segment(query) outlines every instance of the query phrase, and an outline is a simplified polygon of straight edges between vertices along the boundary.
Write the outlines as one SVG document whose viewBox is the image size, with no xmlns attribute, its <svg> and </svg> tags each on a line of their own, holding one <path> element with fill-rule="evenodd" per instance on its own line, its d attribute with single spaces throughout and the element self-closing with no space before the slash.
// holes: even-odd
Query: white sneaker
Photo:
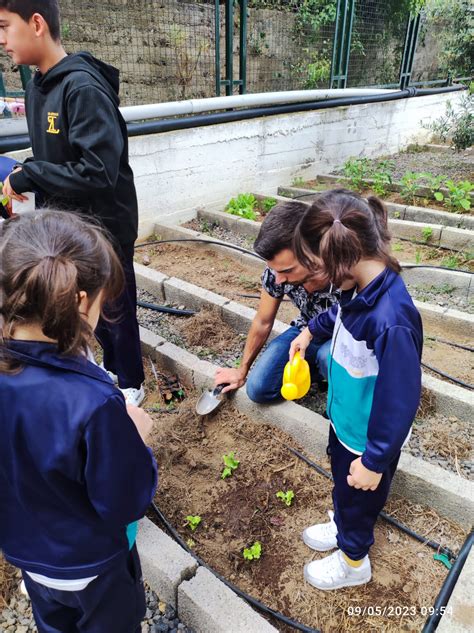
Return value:
<svg viewBox="0 0 474 633">
<path fill-rule="evenodd" d="M 103 362 L 100 364 L 100 368 L 111 378 L 114 383 L 114 384 L 118 384 L 118 378 L 117 374 L 116 374 L 111 371 L 106 369 Z"/>
<path fill-rule="evenodd" d="M 145 392 L 142 384 L 139 389 L 133 388 L 126 388 L 121 390 L 125 398 L 126 404 L 130 404 L 138 407 L 143 401 L 145 397 Z"/>
<path fill-rule="evenodd" d="M 329 523 L 318 524 L 308 527 L 303 531 L 302 536 L 304 543 L 314 550 L 323 552 L 333 549 L 337 546 L 337 527 L 334 521 L 334 511 L 327 511 L 330 518 Z"/>
<path fill-rule="evenodd" d="M 325 590 L 331 590 L 338 589 L 343 587 L 361 585 L 371 581 L 371 565 L 368 555 L 364 558 L 362 564 L 358 567 L 351 567 L 345 560 L 341 549 L 323 559 L 310 562 L 304 568 L 304 577 L 307 582 L 318 589 Z"/>
</svg>

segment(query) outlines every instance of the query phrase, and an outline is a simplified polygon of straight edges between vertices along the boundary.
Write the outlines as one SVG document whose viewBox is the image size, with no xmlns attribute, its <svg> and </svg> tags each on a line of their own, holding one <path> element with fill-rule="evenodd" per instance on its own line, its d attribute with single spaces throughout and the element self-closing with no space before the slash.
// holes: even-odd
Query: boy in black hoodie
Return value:
<svg viewBox="0 0 474 633">
<path fill-rule="evenodd" d="M 128 162 L 128 142 L 126 125 L 118 109 L 119 71 L 84 52 L 67 56 L 60 40 L 60 18 L 57 0 L 0 0 L 0 42 L 14 63 L 37 66 L 38 70 L 26 90 L 26 109 L 28 126 L 34 156 L 13 172 L 4 182 L 4 195 L 22 201 L 24 192 L 35 191 L 45 205 L 94 216 L 108 231 L 123 264 L 127 283 L 126 288 L 110 315 L 113 323 L 101 319 L 96 334 L 104 350 L 104 367 L 117 381 L 128 403 L 139 406 L 144 397 L 143 384 L 144 378 L 136 313 L 136 288 L 133 267 L 133 252 L 138 226 L 138 209 L 132 171 Z"/>
</svg>

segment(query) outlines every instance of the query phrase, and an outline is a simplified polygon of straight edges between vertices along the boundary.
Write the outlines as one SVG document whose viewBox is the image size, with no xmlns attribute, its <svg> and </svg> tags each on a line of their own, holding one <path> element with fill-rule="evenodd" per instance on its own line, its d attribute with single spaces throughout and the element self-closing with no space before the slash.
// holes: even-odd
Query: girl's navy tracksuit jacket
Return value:
<svg viewBox="0 0 474 633">
<path fill-rule="evenodd" d="M 151 452 L 144 444 L 126 410 L 124 398 L 102 369 L 82 357 L 67 357 L 58 355 L 56 345 L 47 343 L 11 341 L 8 345 L 13 356 L 23 363 L 20 373 L 0 375 L 0 417 L 2 433 L 0 448 L 0 547 L 8 561 L 23 570 L 58 579 L 74 579 L 103 574 L 117 565 L 128 552 L 127 525 L 143 516 L 154 495 L 157 484 L 157 467 Z"/>
</svg>

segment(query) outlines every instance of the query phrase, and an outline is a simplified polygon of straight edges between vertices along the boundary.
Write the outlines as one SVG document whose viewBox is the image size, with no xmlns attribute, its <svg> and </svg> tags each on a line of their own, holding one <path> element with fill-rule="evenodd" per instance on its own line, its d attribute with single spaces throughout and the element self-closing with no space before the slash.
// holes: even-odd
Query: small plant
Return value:
<svg viewBox="0 0 474 633">
<path fill-rule="evenodd" d="M 253 560 L 257 560 L 261 557 L 262 547 L 260 542 L 256 541 L 250 548 L 244 548 L 243 553 L 243 558 L 250 561 Z"/>
<path fill-rule="evenodd" d="M 61 31 L 62 39 L 66 39 L 70 37 L 71 33 L 71 28 L 69 24 L 70 23 L 64 22 L 66 23 L 63 23 Z"/>
<path fill-rule="evenodd" d="M 446 257 L 441 260 L 440 265 L 447 268 L 454 269 L 458 268 L 459 267 L 461 262 L 460 261 L 459 257 L 455 255 L 451 255 Z"/>
<path fill-rule="evenodd" d="M 430 227 L 424 227 L 422 230 L 422 235 L 423 239 L 425 242 L 429 242 L 433 235 L 433 229 Z"/>
<path fill-rule="evenodd" d="M 246 219 L 255 220 L 257 219 L 257 213 L 255 212 L 255 208 L 257 201 L 253 194 L 247 193 L 241 193 L 236 198 L 232 198 L 225 209 L 229 213 Z"/>
<path fill-rule="evenodd" d="M 221 474 L 221 479 L 225 479 L 233 475 L 234 471 L 238 468 L 240 461 L 235 458 L 235 452 L 231 452 L 228 454 L 223 455 L 223 459 L 225 468 L 223 470 Z"/>
<path fill-rule="evenodd" d="M 368 159 L 355 159 L 351 158 L 344 163 L 343 170 L 345 176 L 349 179 L 351 187 L 359 191 L 363 189 L 365 185 L 365 181 L 369 172 L 369 163 Z"/>
<path fill-rule="evenodd" d="M 195 546 L 195 541 L 193 539 L 189 538 L 186 541 L 187 546 L 191 549 Z"/>
<path fill-rule="evenodd" d="M 394 243 L 392 247 L 392 250 L 396 252 L 399 252 L 403 250 L 403 248 L 402 244 L 398 243 Z"/>
<path fill-rule="evenodd" d="M 298 176 L 293 178 L 292 185 L 294 187 L 300 187 L 304 185 L 305 183 L 304 179 L 300 176 Z"/>
<path fill-rule="evenodd" d="M 185 517 L 186 523 L 185 525 L 187 526 L 194 532 L 202 521 L 202 518 L 198 515 L 189 515 Z"/>
<path fill-rule="evenodd" d="M 233 361 L 232 366 L 235 368 L 240 368 L 242 360 L 241 358 L 238 358 Z"/>
<path fill-rule="evenodd" d="M 447 180 L 445 183 L 448 193 L 445 199 L 448 207 L 451 211 L 462 213 L 471 209 L 471 194 L 474 189 L 474 184 L 468 180 L 455 182 L 452 180 Z"/>
<path fill-rule="evenodd" d="M 464 150 L 474 144 L 474 96 L 471 94 L 464 94 L 455 110 L 450 101 L 447 102 L 446 109 L 446 113 L 435 121 L 423 126 L 427 129 L 430 129 L 442 142 L 446 142 L 450 138 L 453 147 L 458 151 Z"/>
<path fill-rule="evenodd" d="M 409 201 L 411 200 L 412 204 L 414 203 L 414 199 L 418 188 L 418 183 L 420 176 L 418 173 L 413 172 L 409 171 L 404 174 L 400 181 L 401 188 L 400 195 L 403 199 Z"/>
<path fill-rule="evenodd" d="M 447 178 L 443 175 L 439 175 L 437 176 L 429 172 L 425 172 L 420 174 L 420 178 L 422 178 L 426 184 L 427 187 L 430 191 L 431 196 L 438 201 L 442 201 L 444 197 L 442 192 L 440 190 Z"/>
<path fill-rule="evenodd" d="M 289 490 L 285 492 L 279 490 L 276 494 L 276 497 L 282 500 L 284 504 L 288 507 L 292 505 L 293 500 L 295 496 L 293 490 Z"/>
<path fill-rule="evenodd" d="M 394 219 L 400 219 L 401 215 L 399 211 L 395 211 L 393 214 Z"/>
<path fill-rule="evenodd" d="M 418 250 L 417 250 L 415 254 L 415 263 L 417 264 L 421 264 L 422 260 L 422 251 Z"/>
<path fill-rule="evenodd" d="M 268 197 L 264 199 L 262 203 L 263 213 L 265 215 L 272 210 L 275 205 L 277 204 L 277 200 L 272 197 Z"/>
</svg>

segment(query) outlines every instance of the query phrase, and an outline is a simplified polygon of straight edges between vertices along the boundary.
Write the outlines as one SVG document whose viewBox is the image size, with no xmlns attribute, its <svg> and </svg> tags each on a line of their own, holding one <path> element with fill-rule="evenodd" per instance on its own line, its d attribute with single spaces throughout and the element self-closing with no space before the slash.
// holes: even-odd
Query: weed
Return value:
<svg viewBox="0 0 474 633">
<path fill-rule="evenodd" d="M 343 167 L 344 175 L 349 179 L 351 187 L 359 191 L 363 189 L 365 185 L 365 179 L 367 178 L 369 171 L 369 163 L 368 159 L 357 159 L 351 158 L 345 162 Z"/>
<path fill-rule="evenodd" d="M 422 257 L 422 251 L 418 250 L 417 250 L 415 254 L 415 263 L 417 264 L 421 264 L 423 258 Z"/>
<path fill-rule="evenodd" d="M 288 490 L 287 492 L 279 491 L 276 493 L 276 497 L 282 500 L 284 504 L 288 507 L 292 505 L 292 502 L 295 496 L 293 490 Z"/>
<path fill-rule="evenodd" d="M 238 280 L 242 286 L 245 290 L 252 290 L 256 291 L 260 288 L 260 284 L 254 279 L 244 274 L 240 274 Z"/>
<path fill-rule="evenodd" d="M 441 260 L 440 265 L 445 267 L 447 268 L 454 269 L 459 267 L 461 262 L 460 261 L 459 257 L 455 255 L 451 255 L 446 257 Z"/>
<path fill-rule="evenodd" d="M 186 541 L 187 546 L 191 549 L 195 546 L 195 541 L 193 539 L 189 538 Z"/>
<path fill-rule="evenodd" d="M 398 243 L 394 243 L 392 246 L 392 250 L 396 252 L 399 252 L 403 250 L 403 248 L 402 244 Z"/>
<path fill-rule="evenodd" d="M 249 548 L 244 548 L 243 553 L 243 558 L 250 561 L 253 560 L 257 560 L 261 557 L 262 549 L 261 542 L 257 541 Z"/>
<path fill-rule="evenodd" d="M 392 184 L 392 179 L 391 172 L 393 169 L 394 164 L 393 161 L 387 160 L 383 160 L 378 162 L 377 166 L 374 171 L 370 174 L 373 181 L 372 188 L 374 192 L 379 196 L 385 196 L 387 192 L 387 187 Z"/>
<path fill-rule="evenodd" d="M 243 359 L 239 358 L 233 361 L 232 366 L 235 368 L 240 368 L 242 360 Z"/>
<path fill-rule="evenodd" d="M 433 229 L 430 227 L 424 227 L 422 230 L 422 235 L 424 242 L 428 243 L 431 239 L 433 235 Z"/>
<path fill-rule="evenodd" d="M 394 219 L 400 219 L 401 215 L 399 211 L 395 211 L 393 214 Z"/>
<path fill-rule="evenodd" d="M 62 39 L 67 39 L 71 34 L 71 28 L 69 24 L 70 23 L 64 22 L 61 30 Z"/>
<path fill-rule="evenodd" d="M 187 526 L 194 532 L 202 521 L 202 518 L 198 515 L 189 515 L 185 517 L 186 522 L 185 525 Z"/>
<path fill-rule="evenodd" d="M 200 226 L 201 233 L 202 232 L 208 234 L 212 234 L 214 230 L 215 229 L 219 227 L 219 223 L 214 221 L 210 222 L 206 221 L 207 220 L 202 220 Z"/>
<path fill-rule="evenodd" d="M 231 452 L 228 454 L 223 455 L 223 459 L 225 468 L 223 470 L 221 474 L 221 479 L 225 479 L 233 475 L 233 472 L 238 468 L 240 461 L 235 458 L 235 452 Z"/>
<path fill-rule="evenodd" d="M 427 187 L 430 191 L 431 196 L 438 201 L 442 201 L 444 197 L 440 190 L 447 178 L 446 176 L 442 175 L 435 175 L 429 172 L 425 172 L 419 175 L 424 181 Z"/>
<path fill-rule="evenodd" d="M 293 178 L 292 185 L 294 187 L 300 187 L 304 185 L 305 183 L 304 179 L 300 176 Z"/>
<path fill-rule="evenodd" d="M 270 211 L 271 211 L 276 204 L 277 204 L 277 200 L 272 197 L 268 197 L 263 200 L 262 205 L 262 211 L 263 215 L 265 215 Z"/>
<path fill-rule="evenodd" d="M 255 208 L 257 201 L 253 194 L 247 193 L 241 193 L 236 198 L 232 198 L 224 210 L 229 213 L 246 219 L 255 220 L 257 219 L 257 213 L 255 212 Z"/>
</svg>

